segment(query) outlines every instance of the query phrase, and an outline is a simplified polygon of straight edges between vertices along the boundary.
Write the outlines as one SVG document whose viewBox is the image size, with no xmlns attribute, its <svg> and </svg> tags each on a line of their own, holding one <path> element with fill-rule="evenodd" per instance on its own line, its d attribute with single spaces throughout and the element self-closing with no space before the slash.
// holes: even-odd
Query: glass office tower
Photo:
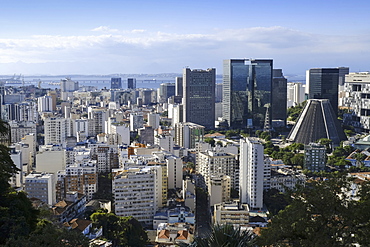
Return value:
<svg viewBox="0 0 370 247">
<path fill-rule="evenodd" d="M 228 121 L 230 128 L 250 128 L 263 129 L 266 113 L 271 108 L 271 96 L 272 82 L 273 60 L 269 59 L 229 59 L 224 61 L 223 68 L 224 72 L 223 77 L 223 118 Z"/>
</svg>

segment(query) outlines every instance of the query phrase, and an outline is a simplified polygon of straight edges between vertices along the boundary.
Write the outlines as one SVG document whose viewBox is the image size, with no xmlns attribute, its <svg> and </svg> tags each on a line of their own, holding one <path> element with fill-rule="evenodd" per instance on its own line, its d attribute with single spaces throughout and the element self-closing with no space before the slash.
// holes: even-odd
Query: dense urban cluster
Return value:
<svg viewBox="0 0 370 247">
<path fill-rule="evenodd" d="M 34 241 L 41 245 L 41 234 L 70 246 L 76 236 L 68 234 L 69 230 L 81 234 L 79 245 L 106 246 L 219 246 L 211 243 L 216 240 L 233 243 L 229 246 L 347 246 L 354 244 L 367 245 L 370 219 L 366 208 L 370 201 L 368 182 L 370 178 L 370 137 L 366 135 L 370 128 L 370 72 L 350 73 L 348 67 L 308 69 L 305 82 L 288 82 L 281 69 L 274 69 L 272 59 L 228 59 L 223 62 L 222 83 L 217 83 L 216 69 L 196 69 L 184 68 L 182 74 L 154 89 L 138 87 L 137 78 L 115 77 L 102 90 L 69 78 L 61 79 L 54 89 L 26 83 L 18 84 L 14 81 L 3 79 L 0 85 L 2 143 L 9 148 L 2 147 L 0 172 L 4 181 L 2 197 L 10 199 L 2 207 L 11 209 L 11 196 L 14 192 L 36 218 L 30 218 L 28 231 L 18 237 L 10 229 L 8 236 L 1 236 L 0 243 L 15 246 Z M 11 225 L 2 217 L 0 228 L 5 229 Z"/>
</svg>

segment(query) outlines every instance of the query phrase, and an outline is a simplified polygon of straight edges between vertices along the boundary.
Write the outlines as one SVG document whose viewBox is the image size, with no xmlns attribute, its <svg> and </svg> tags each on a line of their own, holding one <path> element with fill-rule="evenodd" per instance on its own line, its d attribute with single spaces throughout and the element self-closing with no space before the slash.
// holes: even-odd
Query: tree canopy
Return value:
<svg viewBox="0 0 370 247">
<path fill-rule="evenodd" d="M 362 246 L 369 246 L 370 242 L 370 212 L 368 209 L 370 205 L 370 187 L 369 183 L 362 183 L 357 195 L 359 199 L 353 201 L 351 190 L 351 183 L 344 177 L 333 177 L 323 181 L 311 181 L 307 187 L 299 187 L 299 189 L 291 194 L 292 201 L 286 208 L 273 217 L 267 229 L 262 230 L 262 234 L 259 240 L 259 245 L 276 246 L 301 246 L 305 247 L 320 246 L 353 246 L 356 242 Z"/>
<path fill-rule="evenodd" d="M 229 224 L 223 225 L 214 225 L 209 235 L 205 238 L 196 237 L 192 243 L 188 245 L 182 245 L 180 246 L 199 247 L 242 247 L 255 246 L 255 242 L 253 236 L 253 234 L 249 231 L 243 231 L 239 228 L 234 228 L 234 226 Z"/>
<path fill-rule="evenodd" d="M 108 213 L 101 210 L 91 215 L 91 219 L 96 227 L 103 227 L 103 236 L 108 239 L 111 240 L 114 246 L 136 246 L 134 247 L 146 246 L 148 239 L 147 235 L 140 224 L 135 218 L 131 217 L 123 217 L 117 216 L 112 213 Z"/>
</svg>

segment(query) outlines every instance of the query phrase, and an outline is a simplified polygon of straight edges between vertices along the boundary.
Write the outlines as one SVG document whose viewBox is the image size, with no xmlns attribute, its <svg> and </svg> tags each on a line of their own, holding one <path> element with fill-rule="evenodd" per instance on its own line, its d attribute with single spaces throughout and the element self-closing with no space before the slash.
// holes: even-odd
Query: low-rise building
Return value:
<svg viewBox="0 0 370 247">
<path fill-rule="evenodd" d="M 231 224 L 235 226 L 236 227 L 244 227 L 248 225 L 249 221 L 249 208 L 248 204 L 241 204 L 237 202 L 226 202 L 228 203 L 224 203 L 216 204 L 214 206 L 214 224 Z"/>
<path fill-rule="evenodd" d="M 84 212 L 86 203 L 86 196 L 75 191 L 71 192 L 67 192 L 66 197 L 64 200 L 60 201 L 53 205 L 52 210 L 53 215 L 62 223 L 71 221 L 71 220 Z"/>
</svg>

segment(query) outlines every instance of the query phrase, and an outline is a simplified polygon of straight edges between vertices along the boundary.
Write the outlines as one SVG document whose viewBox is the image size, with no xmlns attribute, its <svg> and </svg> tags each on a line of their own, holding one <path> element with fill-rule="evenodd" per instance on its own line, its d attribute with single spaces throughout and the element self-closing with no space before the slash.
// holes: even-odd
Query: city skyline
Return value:
<svg viewBox="0 0 370 247">
<path fill-rule="evenodd" d="M 221 72 L 223 59 L 249 58 L 273 59 L 275 68 L 282 68 L 286 75 L 294 74 L 303 75 L 307 69 L 319 67 L 332 67 L 347 66 L 354 72 L 370 70 L 366 66 L 370 53 L 369 28 L 366 24 L 370 21 L 366 11 L 370 4 L 366 1 L 328 1 L 322 2 L 314 1 L 306 2 L 286 1 L 277 3 L 273 1 L 203 1 L 199 2 L 191 1 L 182 2 L 160 1 L 153 2 L 145 0 L 132 2 L 111 0 L 103 2 L 98 1 L 56 2 L 39 0 L 31 2 L 21 1 L 12 2 L 2 1 L 0 44 L 0 74 L 72 74 L 153 73 L 181 73 L 182 68 L 188 66 L 199 69 L 214 68 Z"/>
</svg>

